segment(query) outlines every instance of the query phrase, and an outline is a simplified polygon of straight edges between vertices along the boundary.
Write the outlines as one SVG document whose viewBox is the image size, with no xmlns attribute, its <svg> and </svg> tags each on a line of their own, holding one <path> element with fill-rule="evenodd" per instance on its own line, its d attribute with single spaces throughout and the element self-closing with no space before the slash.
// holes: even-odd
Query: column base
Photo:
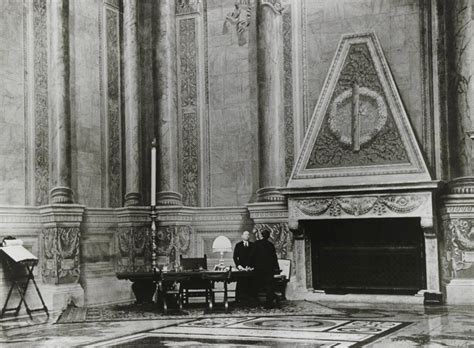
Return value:
<svg viewBox="0 0 474 348">
<path fill-rule="evenodd" d="M 71 188 L 67 187 L 54 187 L 50 192 L 51 203 L 54 204 L 73 203 L 73 192 Z"/>
<path fill-rule="evenodd" d="M 127 206 L 139 206 L 140 204 L 141 198 L 141 194 L 136 192 L 130 192 L 125 194 L 125 200 L 124 205 Z"/>
<path fill-rule="evenodd" d="M 453 279 L 446 287 L 446 304 L 474 304 L 474 279 Z"/>
<path fill-rule="evenodd" d="M 260 189 L 255 193 L 257 193 L 258 201 L 261 202 L 281 202 L 285 201 L 285 196 L 281 194 L 280 189 L 277 187 L 265 187 Z"/>
<path fill-rule="evenodd" d="M 181 206 L 182 204 L 182 195 L 179 193 L 171 191 L 162 191 L 158 193 L 157 198 L 157 204 L 161 206 Z"/>
</svg>

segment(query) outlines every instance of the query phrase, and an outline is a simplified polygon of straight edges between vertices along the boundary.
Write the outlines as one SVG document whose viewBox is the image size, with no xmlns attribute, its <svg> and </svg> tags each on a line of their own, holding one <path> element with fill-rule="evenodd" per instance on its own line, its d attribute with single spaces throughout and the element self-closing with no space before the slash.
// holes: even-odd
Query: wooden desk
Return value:
<svg viewBox="0 0 474 348">
<path fill-rule="evenodd" d="M 233 271 L 231 272 L 202 270 L 204 271 L 188 271 L 150 272 L 124 272 L 116 274 L 118 279 L 127 279 L 137 284 L 141 285 L 155 283 L 158 287 L 154 286 L 154 291 L 158 290 L 158 298 L 163 302 L 163 310 L 166 314 L 168 308 L 167 297 L 173 295 L 177 297 L 178 306 L 182 311 L 183 303 L 183 294 L 181 288 L 173 289 L 172 286 L 174 283 L 189 282 L 195 280 L 199 281 L 206 280 L 208 287 L 202 290 L 207 292 L 206 299 L 206 304 L 212 311 L 213 301 L 213 297 L 211 297 L 211 287 L 213 282 L 224 282 L 224 305 L 227 310 L 228 306 L 228 284 L 244 278 L 253 277 L 253 271 Z M 131 285 L 136 297 L 140 297 L 144 292 L 148 293 L 148 291 L 139 291 L 138 287 Z"/>
</svg>

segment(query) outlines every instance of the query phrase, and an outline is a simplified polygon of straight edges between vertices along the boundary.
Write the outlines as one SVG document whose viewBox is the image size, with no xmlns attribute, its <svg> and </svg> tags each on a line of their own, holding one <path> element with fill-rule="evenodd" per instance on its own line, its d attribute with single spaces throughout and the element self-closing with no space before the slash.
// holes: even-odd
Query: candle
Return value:
<svg viewBox="0 0 474 348">
<path fill-rule="evenodd" d="M 151 154 L 151 206 L 155 206 L 156 204 L 156 138 L 154 138 L 152 143 Z"/>
</svg>

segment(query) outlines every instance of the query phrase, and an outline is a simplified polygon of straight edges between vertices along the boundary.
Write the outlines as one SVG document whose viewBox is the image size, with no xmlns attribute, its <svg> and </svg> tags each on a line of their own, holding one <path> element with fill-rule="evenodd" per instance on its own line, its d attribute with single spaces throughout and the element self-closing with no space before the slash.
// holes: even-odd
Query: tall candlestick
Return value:
<svg viewBox="0 0 474 348">
<path fill-rule="evenodd" d="M 151 154 L 151 206 L 155 206 L 156 204 L 156 142 L 156 138 L 154 138 L 152 143 Z"/>
</svg>

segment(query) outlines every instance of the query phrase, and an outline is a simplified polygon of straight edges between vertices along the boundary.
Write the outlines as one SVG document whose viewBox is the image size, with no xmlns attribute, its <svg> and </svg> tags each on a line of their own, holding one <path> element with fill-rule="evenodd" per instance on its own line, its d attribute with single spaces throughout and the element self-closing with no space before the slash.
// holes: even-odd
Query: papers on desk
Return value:
<svg viewBox="0 0 474 348">
<path fill-rule="evenodd" d="M 35 256 L 28 250 L 21 245 L 9 245 L 11 246 L 1 247 L 0 250 L 2 251 L 7 255 L 14 261 L 16 262 L 29 261 L 34 261 L 39 259 Z"/>
</svg>

